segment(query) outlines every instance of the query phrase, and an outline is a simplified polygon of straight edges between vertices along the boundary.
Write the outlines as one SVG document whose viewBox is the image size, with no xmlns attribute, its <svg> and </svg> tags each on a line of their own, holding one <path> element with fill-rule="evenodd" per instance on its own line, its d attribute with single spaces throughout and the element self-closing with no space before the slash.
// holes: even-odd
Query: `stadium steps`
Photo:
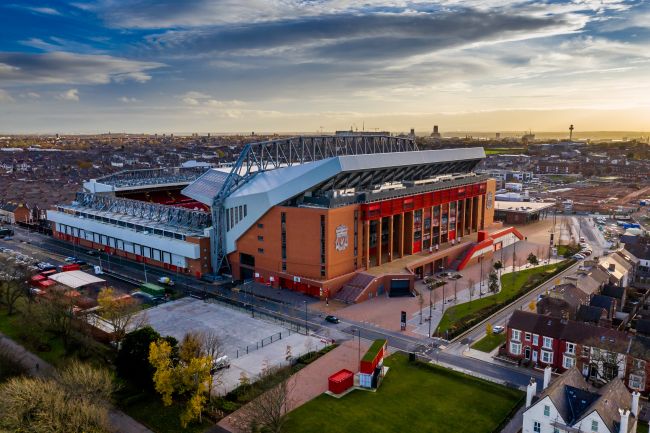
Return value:
<svg viewBox="0 0 650 433">
<path fill-rule="evenodd" d="M 359 272 L 346 283 L 342 288 L 334 297 L 334 299 L 349 304 L 355 303 L 361 294 L 362 295 L 366 288 L 375 280 L 375 276 Z"/>
</svg>

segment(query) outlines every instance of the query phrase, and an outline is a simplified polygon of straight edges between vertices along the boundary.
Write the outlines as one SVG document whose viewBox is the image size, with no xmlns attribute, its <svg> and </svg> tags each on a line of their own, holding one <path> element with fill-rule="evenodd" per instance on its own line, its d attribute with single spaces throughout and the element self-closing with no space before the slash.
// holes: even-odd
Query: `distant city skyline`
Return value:
<svg viewBox="0 0 650 433">
<path fill-rule="evenodd" d="M 391 0 L 321 0 L 316 2 L 297 0 L 190 0 L 120 0 L 68 1 L 18 1 L 0 5 L 0 133 L 200 132 L 259 131 L 272 132 L 356 129 L 424 132 L 437 125 L 444 131 L 565 131 L 574 123 L 576 137 L 583 131 L 645 131 L 650 124 L 650 2 L 631 0 L 530 1 L 526 0 L 441 0 L 436 2 Z"/>
</svg>

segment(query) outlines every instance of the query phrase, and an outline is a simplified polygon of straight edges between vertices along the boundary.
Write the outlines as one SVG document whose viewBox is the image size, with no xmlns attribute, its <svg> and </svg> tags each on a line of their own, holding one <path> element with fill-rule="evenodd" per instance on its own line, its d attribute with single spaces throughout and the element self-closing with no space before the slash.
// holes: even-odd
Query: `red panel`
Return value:
<svg viewBox="0 0 650 433">
<path fill-rule="evenodd" d="M 413 245 L 413 253 L 417 253 L 421 251 L 421 241 L 415 241 Z"/>
</svg>

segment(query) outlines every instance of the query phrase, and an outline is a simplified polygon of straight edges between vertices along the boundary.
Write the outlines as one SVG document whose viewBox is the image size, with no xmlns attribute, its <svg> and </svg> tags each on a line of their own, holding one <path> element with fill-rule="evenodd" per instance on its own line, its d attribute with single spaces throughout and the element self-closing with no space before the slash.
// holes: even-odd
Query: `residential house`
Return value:
<svg viewBox="0 0 650 433">
<path fill-rule="evenodd" d="M 27 206 L 23 204 L 15 203 L 0 203 L 0 223 L 14 224 L 17 222 L 28 222 L 31 217 L 31 212 Z"/>
<path fill-rule="evenodd" d="M 635 271 L 635 281 L 645 284 L 650 284 L 650 236 L 636 236 L 635 242 L 625 243 L 625 250 L 627 251 L 637 259 L 637 265 Z"/>
<path fill-rule="evenodd" d="M 606 382 L 616 377 L 625 378 L 626 359 L 631 337 L 620 331 L 587 323 L 536 314 L 516 309 L 508 322 L 506 334 L 506 355 L 511 358 L 536 365 L 549 366 L 556 370 L 561 371 L 577 366 L 584 376 L 595 382 Z"/>
<path fill-rule="evenodd" d="M 545 370 L 543 388 L 539 395 L 535 396 L 536 386 L 534 378 L 528 386 L 522 424 L 522 433 L 557 433 L 561 432 L 586 433 L 636 433 L 638 415 L 640 411 L 639 402 L 639 392 L 630 393 L 620 379 L 614 379 L 598 390 L 586 382 L 576 367 L 570 369 L 552 382 L 550 368 Z"/>
<path fill-rule="evenodd" d="M 650 340 L 647 336 L 635 335 L 632 340 L 628 358 L 626 384 L 631 389 L 646 394 L 650 391 Z"/>
<path fill-rule="evenodd" d="M 633 265 L 629 262 L 620 254 L 616 253 L 612 253 L 599 259 L 598 265 L 600 269 L 606 272 L 609 276 L 609 282 L 612 284 L 623 287 L 628 287 L 629 284 L 633 275 Z"/>
</svg>

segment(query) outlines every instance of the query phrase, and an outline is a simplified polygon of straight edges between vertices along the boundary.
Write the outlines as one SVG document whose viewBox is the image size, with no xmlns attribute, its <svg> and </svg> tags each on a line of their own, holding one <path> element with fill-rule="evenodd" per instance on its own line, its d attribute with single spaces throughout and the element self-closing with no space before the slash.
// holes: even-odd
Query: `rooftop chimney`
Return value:
<svg viewBox="0 0 650 433">
<path fill-rule="evenodd" d="M 636 391 L 632 392 L 632 397 L 631 412 L 635 415 L 633 416 L 638 417 L 639 413 L 639 403 L 640 393 Z"/>
<path fill-rule="evenodd" d="M 619 432 L 622 433 L 627 433 L 628 431 L 628 423 L 630 411 L 628 410 L 619 409 L 620 419 L 620 425 Z"/>
<path fill-rule="evenodd" d="M 552 375 L 551 372 L 551 366 L 547 366 L 544 370 L 543 387 L 542 389 L 545 390 L 548 386 L 550 383 Z"/>
<path fill-rule="evenodd" d="M 614 263 L 609 263 L 609 264 L 608 268 L 610 272 L 614 272 L 616 267 Z"/>
<path fill-rule="evenodd" d="M 525 407 L 527 408 L 531 406 L 533 398 L 536 392 L 536 380 L 533 378 L 531 378 L 529 384 L 527 385 L 526 398 L 526 403 Z"/>
</svg>

